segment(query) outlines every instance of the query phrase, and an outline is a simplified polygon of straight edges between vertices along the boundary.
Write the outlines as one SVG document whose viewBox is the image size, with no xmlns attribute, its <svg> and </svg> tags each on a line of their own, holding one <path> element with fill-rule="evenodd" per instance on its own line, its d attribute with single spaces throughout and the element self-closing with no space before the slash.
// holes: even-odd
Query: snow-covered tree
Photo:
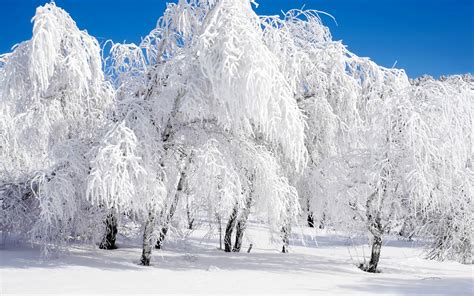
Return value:
<svg viewBox="0 0 474 296">
<path fill-rule="evenodd" d="M 202 1 L 181 1 L 177 4 L 170 4 L 152 37 L 146 38 L 144 44 L 147 62 L 143 72 L 145 78 L 141 84 L 136 84 L 136 75 L 130 75 L 121 85 L 118 92 L 132 84 L 140 86 L 124 96 L 126 103 L 118 111 L 126 115 L 130 114 L 129 108 L 135 108 L 133 116 L 124 116 L 125 125 L 131 128 L 148 150 L 158 154 L 167 177 L 168 194 L 164 202 L 166 206 L 159 222 L 166 228 L 180 198 L 183 184 L 189 186 L 188 192 L 194 192 L 194 198 L 209 199 L 208 204 L 219 205 L 225 208 L 212 209 L 212 216 L 217 211 L 228 218 L 233 210 L 242 211 L 250 205 L 246 193 L 253 192 L 252 204 L 280 230 L 281 222 L 295 216 L 297 212 L 296 193 L 284 176 L 278 162 L 280 156 L 288 160 L 297 171 L 305 165 L 306 150 L 304 146 L 304 123 L 302 114 L 293 98 L 291 86 L 286 82 L 279 69 L 279 61 L 264 43 L 259 19 L 252 10 L 250 1 L 225 1 L 213 3 Z M 124 62 L 128 65 L 137 64 L 121 57 L 133 55 L 128 51 L 119 54 L 116 58 L 118 69 L 125 69 Z M 188 170 L 199 170 L 199 175 L 190 176 Z M 250 175 L 254 176 L 251 191 L 248 187 Z M 131 74 L 137 67 L 132 67 Z"/>
<path fill-rule="evenodd" d="M 0 187 L 2 202 L 1 231 L 16 230 L 20 224 L 22 234 L 28 234 L 33 241 L 41 241 L 45 246 L 61 244 L 71 238 L 83 236 L 91 238 L 96 237 L 96 221 L 103 218 L 100 209 L 90 204 L 86 198 L 85 181 L 89 171 L 87 151 L 94 144 L 96 133 L 107 121 L 107 113 L 113 100 L 113 88 L 104 80 L 100 49 L 97 41 L 84 31 L 80 31 L 67 13 L 51 3 L 37 9 L 34 22 L 32 39 L 16 46 L 13 52 L 2 56 L 3 65 L 0 75 L 0 135 Z"/>
<path fill-rule="evenodd" d="M 383 233 L 398 228 L 400 223 L 420 214 L 411 210 L 416 203 L 416 208 L 426 210 L 426 200 L 431 192 L 424 190 L 414 193 L 414 188 L 421 189 L 434 172 L 425 172 L 422 179 L 410 178 L 415 170 L 432 165 L 432 156 L 436 151 L 430 128 L 433 123 L 425 122 L 426 111 L 414 94 L 404 71 L 383 68 L 365 58 L 361 58 L 348 51 L 340 42 L 332 41 L 328 29 L 322 25 L 317 11 L 292 10 L 282 18 L 275 16 L 262 18 L 265 40 L 269 47 L 281 60 L 281 68 L 287 79 L 296 89 L 294 96 L 307 118 L 306 143 L 310 158 L 305 172 L 297 183 L 303 207 L 308 209 L 308 223 L 329 219 L 336 223 L 351 223 L 343 217 L 354 217 L 349 213 L 355 211 L 358 218 L 351 220 L 366 224 L 374 242 L 371 261 L 365 269 L 375 272 Z M 469 118 L 468 112 L 462 118 Z M 459 117 L 462 112 L 455 112 Z"/>
<path fill-rule="evenodd" d="M 412 95 L 418 105 L 423 119 L 428 127 L 430 135 L 430 150 L 417 149 L 417 158 L 424 159 L 423 165 L 417 166 L 409 175 L 409 180 L 415 180 L 418 185 L 411 188 L 411 194 L 417 196 L 416 211 L 414 217 L 418 219 L 418 234 L 432 237 L 434 241 L 428 254 L 429 258 L 441 260 L 453 259 L 463 263 L 472 263 L 472 223 L 473 203 L 472 196 L 474 172 L 472 167 L 473 147 L 474 107 L 474 81 L 471 75 L 444 77 L 440 80 L 435 80 L 429 77 L 424 77 L 414 81 Z"/>
</svg>

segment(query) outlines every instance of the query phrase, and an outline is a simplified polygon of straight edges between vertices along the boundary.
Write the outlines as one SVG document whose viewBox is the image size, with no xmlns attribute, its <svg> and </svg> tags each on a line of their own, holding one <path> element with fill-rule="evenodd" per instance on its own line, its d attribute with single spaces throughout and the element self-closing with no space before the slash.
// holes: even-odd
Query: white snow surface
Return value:
<svg viewBox="0 0 474 296">
<path fill-rule="evenodd" d="M 226 253 L 218 249 L 218 238 L 206 235 L 206 230 L 196 230 L 185 239 L 170 238 L 163 250 L 154 250 L 151 267 L 138 266 L 141 249 L 140 243 L 120 237 L 117 250 L 105 251 L 92 246 L 73 245 L 68 252 L 55 257 L 46 259 L 42 257 L 38 247 L 4 241 L 0 251 L 0 295 L 13 294 L 158 294 L 259 294 L 352 295 L 473 295 L 473 265 L 465 265 L 455 262 L 440 262 L 423 259 L 423 249 L 421 243 L 386 239 L 382 252 L 379 266 L 382 273 L 372 274 L 361 271 L 356 267 L 371 250 L 364 240 L 349 239 L 336 233 L 306 228 L 296 229 L 289 254 L 280 253 L 277 245 L 271 242 L 268 230 L 258 224 L 252 223 L 247 231 L 242 253 Z M 250 242 L 254 244 L 251 253 L 246 252 Z"/>
</svg>

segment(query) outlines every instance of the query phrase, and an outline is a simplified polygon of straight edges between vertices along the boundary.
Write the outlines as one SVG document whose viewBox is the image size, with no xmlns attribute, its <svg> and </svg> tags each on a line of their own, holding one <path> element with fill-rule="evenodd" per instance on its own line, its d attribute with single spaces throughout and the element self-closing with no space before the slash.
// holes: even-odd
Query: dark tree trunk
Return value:
<svg viewBox="0 0 474 296">
<path fill-rule="evenodd" d="M 324 212 L 320 221 L 319 228 L 320 229 L 324 229 L 326 225 L 325 226 L 326 222 L 326 217 Z"/>
<path fill-rule="evenodd" d="M 246 219 L 243 219 L 239 220 L 236 226 L 236 236 L 234 246 L 232 250 L 234 252 L 240 252 L 242 244 L 243 237 L 246 226 Z"/>
<path fill-rule="evenodd" d="M 106 219 L 104 222 L 106 225 L 106 231 L 101 243 L 100 242 L 99 248 L 102 249 L 108 249 L 106 250 L 117 249 L 116 245 L 117 225 L 117 219 L 116 215 L 112 210 L 112 212 L 108 214 Z"/>
<path fill-rule="evenodd" d="M 162 249 L 164 241 L 166 237 L 168 230 L 168 226 L 166 225 L 167 226 L 163 226 L 161 229 L 156 243 L 155 246 L 156 249 Z"/>
<path fill-rule="evenodd" d="M 232 250 L 232 233 L 235 226 L 238 212 L 238 208 L 236 204 L 233 210 L 231 215 L 228 220 L 225 232 L 224 242 L 225 252 L 231 252 Z"/>
<path fill-rule="evenodd" d="M 252 249 L 253 245 L 252 242 L 249 246 L 248 251 L 247 249 L 247 253 L 250 253 Z"/>
<path fill-rule="evenodd" d="M 369 261 L 368 265 L 362 265 L 361 268 L 362 270 L 373 273 L 377 272 L 377 268 L 380 257 L 380 254 L 382 245 L 382 241 L 383 227 L 381 219 L 381 210 L 376 199 L 378 195 L 378 190 L 368 197 L 367 202 L 367 214 L 368 226 L 369 230 L 373 236 L 372 248 L 370 261 Z M 385 196 L 385 191 L 383 193 Z"/>
<path fill-rule="evenodd" d="M 290 226 L 288 225 L 284 226 L 283 226 L 281 231 L 282 233 L 282 240 L 283 244 L 282 249 L 282 253 L 288 253 L 289 249 L 289 240 Z"/>
<path fill-rule="evenodd" d="M 291 231 L 291 220 L 285 220 L 281 230 L 282 245 L 283 243 L 282 249 L 282 253 L 288 253 L 289 251 L 289 238 Z M 290 215 L 289 208 L 287 208 L 287 212 L 289 218 Z"/>
<path fill-rule="evenodd" d="M 236 229 L 236 238 L 233 250 L 231 251 L 236 252 L 240 252 L 242 244 L 244 232 L 245 232 L 246 226 L 250 212 L 252 203 L 252 195 L 248 195 L 250 196 L 246 199 L 246 207 L 243 212 L 237 224 Z"/>
<path fill-rule="evenodd" d="M 187 197 L 186 210 L 188 226 L 188 229 L 191 230 L 193 229 L 194 223 L 194 218 L 192 216 L 191 212 L 188 198 Z"/>
<path fill-rule="evenodd" d="M 382 238 L 380 237 L 374 237 L 372 245 L 371 257 L 368 265 L 366 266 L 365 271 L 373 273 L 377 272 L 377 268 L 380 257 L 381 248 L 382 244 Z"/>
<path fill-rule="evenodd" d="M 141 260 L 140 259 L 141 264 L 145 266 L 149 266 L 150 264 L 151 257 L 153 245 L 153 237 L 154 223 L 154 219 L 152 215 L 150 214 L 149 218 L 145 226 L 143 237 L 143 244 Z"/>
<path fill-rule="evenodd" d="M 307 221 L 308 227 L 313 228 L 314 228 L 314 219 L 313 214 L 312 212 L 308 212 L 307 219 Z"/>
<path fill-rule="evenodd" d="M 307 221 L 308 227 L 313 228 L 314 228 L 314 220 L 313 211 L 311 210 L 310 199 L 308 198 L 306 199 L 307 215 Z"/>
<path fill-rule="evenodd" d="M 167 214 L 164 220 L 163 225 L 160 231 L 160 233 L 155 246 L 156 249 L 161 249 L 162 247 L 168 231 L 169 230 L 169 226 L 175 213 L 178 203 L 184 187 L 184 183 L 186 178 L 186 174 L 185 169 L 180 173 L 180 178 L 178 182 L 177 189 L 174 198 Z"/>
</svg>

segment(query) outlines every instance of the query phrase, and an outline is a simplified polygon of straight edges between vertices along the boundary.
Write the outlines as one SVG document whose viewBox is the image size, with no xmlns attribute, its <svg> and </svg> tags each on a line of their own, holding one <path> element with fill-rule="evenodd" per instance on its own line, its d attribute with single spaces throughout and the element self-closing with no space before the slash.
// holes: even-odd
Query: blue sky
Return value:
<svg viewBox="0 0 474 296">
<path fill-rule="evenodd" d="M 474 0 L 293 0 L 256 0 L 261 5 L 256 10 L 258 14 L 275 14 L 294 8 L 318 9 L 329 13 L 336 18 L 338 26 L 328 17 L 323 17 L 323 22 L 330 27 L 334 39 L 343 41 L 351 51 L 361 56 L 367 56 L 379 64 L 390 67 L 397 61 L 396 67 L 404 68 L 410 77 L 415 77 L 425 73 L 435 76 L 470 72 L 474 74 Z M 116 42 L 125 41 L 139 43 L 141 37 L 147 34 L 154 26 L 169 1 L 153 0 L 56 0 L 57 5 L 67 10 L 75 20 L 81 29 L 85 29 L 101 42 L 110 39 Z M 30 38 L 32 26 L 30 20 L 37 6 L 44 4 L 48 0 L 0 0 L 0 53 L 8 52 L 14 44 Z"/>
</svg>

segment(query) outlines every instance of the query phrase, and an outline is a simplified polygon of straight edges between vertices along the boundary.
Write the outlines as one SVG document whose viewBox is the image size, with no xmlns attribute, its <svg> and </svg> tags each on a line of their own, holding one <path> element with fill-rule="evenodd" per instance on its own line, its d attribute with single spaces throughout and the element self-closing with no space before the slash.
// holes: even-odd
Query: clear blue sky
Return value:
<svg viewBox="0 0 474 296">
<path fill-rule="evenodd" d="M 261 5 L 256 10 L 258 14 L 275 14 L 305 5 L 305 8 L 321 10 L 332 14 L 337 20 L 338 26 L 329 17 L 323 17 L 324 23 L 330 27 L 334 39 L 343 41 L 352 51 L 360 56 L 367 56 L 379 64 L 390 67 L 397 61 L 397 67 L 404 68 L 410 77 L 415 77 L 425 73 L 435 76 L 470 72 L 474 74 L 474 0 L 293 0 L 256 0 Z M 124 41 L 139 43 L 141 37 L 147 34 L 155 25 L 165 7 L 165 3 L 174 1 L 152 0 L 56 0 L 57 5 L 67 10 L 81 29 L 85 29 L 101 42 L 109 38 L 118 43 Z M 44 4 L 48 0 L 0 0 L 0 53 L 8 52 L 14 44 L 30 38 L 32 26 L 30 20 L 37 6 Z"/>
</svg>

